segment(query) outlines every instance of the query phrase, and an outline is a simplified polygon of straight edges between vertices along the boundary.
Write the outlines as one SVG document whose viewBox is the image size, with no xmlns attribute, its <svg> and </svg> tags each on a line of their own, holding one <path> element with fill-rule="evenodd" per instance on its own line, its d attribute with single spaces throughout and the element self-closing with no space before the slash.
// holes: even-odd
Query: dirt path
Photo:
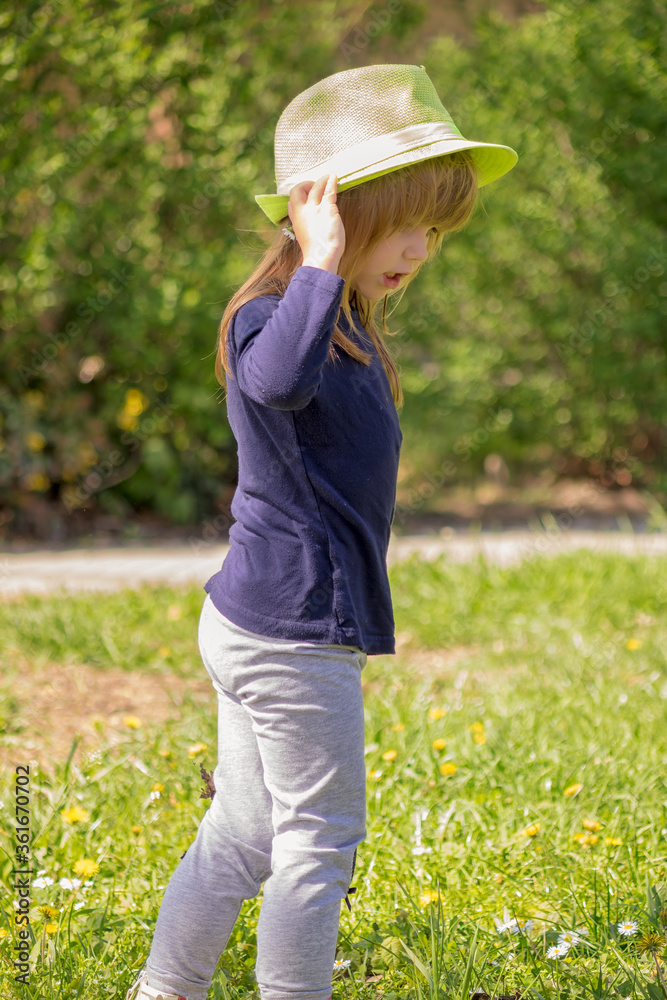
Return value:
<svg viewBox="0 0 667 1000">
<path fill-rule="evenodd" d="M 220 567 L 229 548 L 226 544 L 205 543 L 198 540 L 195 545 L 181 544 L 139 548 L 79 549 L 0 554 L 0 599 L 11 599 L 23 593 L 47 594 L 62 588 L 69 592 L 80 590 L 115 590 L 150 583 L 177 585 L 192 583 L 204 584 Z M 467 561 L 481 552 L 487 560 L 504 565 L 541 555 L 550 556 L 567 549 L 582 547 L 632 554 L 642 552 L 667 556 L 667 533 L 634 534 L 629 532 L 558 531 L 538 533 L 526 531 L 509 531 L 497 533 L 392 536 L 388 556 L 389 565 L 419 551 L 426 560 L 447 552 L 454 561 Z"/>
</svg>

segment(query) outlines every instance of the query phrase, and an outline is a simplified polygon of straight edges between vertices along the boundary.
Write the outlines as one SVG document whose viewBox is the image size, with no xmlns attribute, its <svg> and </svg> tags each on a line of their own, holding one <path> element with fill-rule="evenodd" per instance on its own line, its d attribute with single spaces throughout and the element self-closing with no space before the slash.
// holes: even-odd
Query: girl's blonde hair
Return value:
<svg viewBox="0 0 667 1000">
<path fill-rule="evenodd" d="M 379 356 L 386 372 L 396 407 L 402 406 L 403 398 L 398 369 L 385 343 L 385 337 L 396 335 L 386 327 L 387 294 L 383 300 L 381 330 L 374 316 L 379 303 L 371 301 L 349 286 L 348 278 L 362 269 L 379 243 L 394 232 L 410 230 L 425 224 L 433 228 L 427 235 L 428 261 L 440 248 L 446 234 L 463 229 L 474 212 L 478 188 L 476 167 L 468 153 L 461 151 L 412 164 L 339 193 L 336 201 L 346 234 L 346 244 L 337 272 L 346 282 L 327 361 L 336 362 L 338 358 L 335 345 L 365 366 L 371 365 L 373 354 L 359 347 L 343 330 L 340 324 L 340 311 L 353 329 L 351 307 L 356 307 L 360 320 Z M 229 301 L 219 325 L 215 371 L 218 382 L 225 386 L 225 373 L 233 377 L 228 361 L 227 338 L 230 323 L 234 315 L 243 304 L 259 296 L 270 294 L 283 296 L 292 277 L 303 261 L 299 243 L 288 238 L 281 229 L 291 221 L 286 217 L 278 228 L 273 241 L 250 276 Z M 397 294 L 399 303 L 405 287 L 421 269 L 419 265 Z"/>
</svg>

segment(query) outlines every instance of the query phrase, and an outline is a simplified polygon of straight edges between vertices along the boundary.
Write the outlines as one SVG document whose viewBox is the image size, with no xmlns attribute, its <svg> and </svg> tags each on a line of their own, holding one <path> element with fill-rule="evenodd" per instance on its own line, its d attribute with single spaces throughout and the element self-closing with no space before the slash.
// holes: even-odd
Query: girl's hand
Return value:
<svg viewBox="0 0 667 1000">
<path fill-rule="evenodd" d="M 335 174 L 322 176 L 317 182 L 307 181 L 302 182 L 290 190 L 288 212 L 295 234 L 303 255 L 303 265 L 317 267 L 336 273 L 340 259 L 345 247 L 345 230 L 336 204 L 337 190 L 337 178 Z"/>
</svg>

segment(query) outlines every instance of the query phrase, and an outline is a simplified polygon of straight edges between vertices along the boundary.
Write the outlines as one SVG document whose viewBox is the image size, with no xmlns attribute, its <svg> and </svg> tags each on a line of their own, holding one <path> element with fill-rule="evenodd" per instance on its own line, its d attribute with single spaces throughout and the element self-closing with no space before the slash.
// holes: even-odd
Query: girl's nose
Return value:
<svg viewBox="0 0 667 1000">
<path fill-rule="evenodd" d="M 426 260 L 428 256 L 428 249 L 425 235 L 416 230 L 411 236 L 406 251 L 406 257 L 415 264 L 420 263 Z"/>
</svg>

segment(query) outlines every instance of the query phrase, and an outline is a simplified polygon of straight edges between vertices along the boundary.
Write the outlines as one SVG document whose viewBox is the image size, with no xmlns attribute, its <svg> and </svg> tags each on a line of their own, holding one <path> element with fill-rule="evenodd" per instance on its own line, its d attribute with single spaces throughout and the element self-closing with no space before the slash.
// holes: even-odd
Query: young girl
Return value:
<svg viewBox="0 0 667 1000">
<path fill-rule="evenodd" d="M 402 403 L 398 371 L 385 342 L 387 297 L 405 288 L 449 233 L 464 227 L 474 210 L 478 188 L 510 170 L 518 158 L 512 148 L 463 139 L 422 67 L 385 64 L 336 73 L 298 96 L 280 117 L 275 140 L 277 194 L 255 197 L 269 218 L 282 226 L 256 270 L 231 300 L 220 323 L 216 372 L 221 385 L 226 377 L 228 418 L 238 445 L 239 470 L 229 551 L 220 570 L 207 583 L 198 636 L 202 658 L 218 696 L 218 760 L 213 801 L 165 891 L 147 964 L 126 997 L 143 1000 L 204 1000 L 242 904 L 264 890 L 257 931 L 256 977 L 262 1000 L 330 1000 L 341 900 L 347 900 L 358 847 L 366 835 L 364 728 L 361 674 L 369 655 L 394 654 L 394 620 L 386 565 L 402 436 L 396 410 Z M 375 318 L 382 302 L 382 328 Z"/>
</svg>

